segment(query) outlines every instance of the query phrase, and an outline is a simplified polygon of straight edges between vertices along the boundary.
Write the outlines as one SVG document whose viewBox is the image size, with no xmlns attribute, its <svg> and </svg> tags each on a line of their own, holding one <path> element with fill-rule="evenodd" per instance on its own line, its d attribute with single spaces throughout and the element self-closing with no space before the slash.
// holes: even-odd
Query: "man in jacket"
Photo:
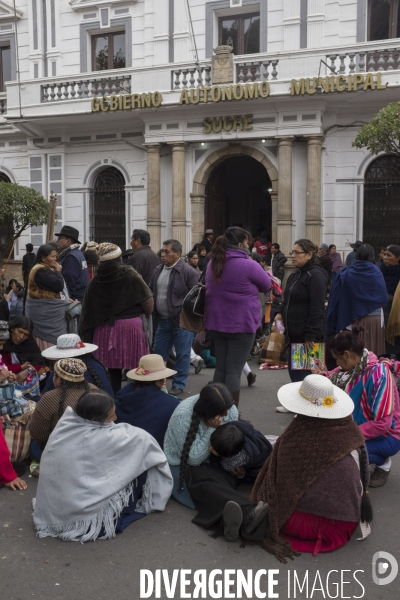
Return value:
<svg viewBox="0 0 400 600">
<path fill-rule="evenodd" d="M 127 260 L 127 264 L 131 266 L 140 274 L 148 286 L 153 272 L 156 267 L 160 265 L 160 260 L 156 253 L 150 248 L 150 235 L 147 231 L 139 229 L 134 229 L 131 239 L 131 246 L 134 254 Z"/>
<path fill-rule="evenodd" d="M 212 229 L 207 229 L 205 232 L 204 237 L 200 244 L 200 245 L 205 247 L 208 255 L 209 251 L 210 252 L 214 242 L 214 233 Z"/>
<path fill-rule="evenodd" d="M 319 246 L 318 252 L 318 256 L 319 264 L 327 271 L 329 278 L 331 278 L 333 265 L 332 267 L 332 260 L 329 252 L 329 248 L 327 244 L 323 243 Z"/>
<path fill-rule="evenodd" d="M 170 238 L 164 242 L 161 254 L 161 265 L 157 266 L 152 275 L 149 286 L 153 293 L 155 312 L 158 324 L 153 347 L 154 352 L 161 355 L 166 362 L 174 346 L 176 355 L 175 369 L 178 373 L 173 377 L 171 393 L 175 395 L 182 393 L 185 386 L 190 366 L 190 352 L 194 337 L 193 333 L 179 327 L 180 315 L 184 298 L 187 294 L 198 282 L 198 273 L 188 264 L 181 260 L 182 246 L 180 242 Z"/>
<path fill-rule="evenodd" d="M 64 225 L 60 232 L 55 234 L 58 238 L 57 246 L 59 262 L 62 266 L 62 274 L 66 282 L 70 298 L 74 300 L 82 301 L 88 282 L 88 271 L 86 259 L 80 250 L 79 231 L 72 226 Z"/>
<path fill-rule="evenodd" d="M 36 256 L 33 250 L 33 245 L 29 242 L 26 246 L 26 253 L 23 257 L 22 264 L 22 272 L 23 276 L 24 286 L 27 287 L 28 280 L 29 274 L 35 262 Z"/>
<path fill-rule="evenodd" d="M 280 250 L 280 246 L 278 243 L 274 243 L 271 245 L 272 261 L 271 265 L 272 267 L 272 272 L 274 276 L 278 278 L 283 282 L 284 276 L 284 266 L 287 261 L 287 257 Z"/>
</svg>

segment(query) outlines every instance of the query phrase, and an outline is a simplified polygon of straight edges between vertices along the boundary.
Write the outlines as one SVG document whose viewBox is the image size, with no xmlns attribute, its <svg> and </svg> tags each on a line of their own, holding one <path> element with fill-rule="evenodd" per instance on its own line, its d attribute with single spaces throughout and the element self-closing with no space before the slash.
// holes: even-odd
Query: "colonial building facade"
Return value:
<svg viewBox="0 0 400 600">
<path fill-rule="evenodd" d="M 288 252 L 294 239 L 306 236 L 317 242 L 335 243 L 339 251 L 348 251 L 355 238 L 371 242 L 375 247 L 396 242 L 400 223 L 400 160 L 394 156 L 377 157 L 351 147 L 359 128 L 388 103 L 400 99 L 400 0 L 69 0 L 14 0 L 0 0 L 0 179 L 30 186 L 48 198 L 53 190 L 57 195 L 59 223 L 78 227 L 82 240 L 111 241 L 128 248 L 132 228 L 149 229 L 155 251 L 166 237 L 181 239 L 186 250 L 201 238 L 206 227 L 222 233 L 228 225 L 237 224 L 256 232 L 264 230 Z M 45 241 L 45 226 L 26 232 L 15 249 L 15 258 L 21 257 L 28 240 L 36 247 Z"/>
</svg>

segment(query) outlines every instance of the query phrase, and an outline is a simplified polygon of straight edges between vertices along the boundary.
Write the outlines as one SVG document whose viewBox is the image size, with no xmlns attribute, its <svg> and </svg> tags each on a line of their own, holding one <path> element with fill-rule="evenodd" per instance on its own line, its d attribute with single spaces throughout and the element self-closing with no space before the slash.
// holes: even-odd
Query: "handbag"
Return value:
<svg viewBox="0 0 400 600">
<path fill-rule="evenodd" d="M 179 328 L 184 329 L 196 334 L 202 332 L 204 325 L 204 321 L 203 317 L 195 315 L 188 315 L 183 307 L 180 314 Z"/>
<path fill-rule="evenodd" d="M 183 301 L 183 308 L 187 316 L 200 317 L 204 318 L 205 312 L 205 294 L 206 290 L 204 282 L 205 282 L 205 273 L 204 271 L 200 278 L 198 283 L 191 289 L 185 297 Z"/>
<path fill-rule="evenodd" d="M 31 436 L 28 429 L 28 424 L 32 413 L 29 412 L 11 421 L 8 417 L 4 417 L 2 427 L 7 446 L 10 452 L 10 459 L 12 463 L 23 461 L 29 456 L 29 447 L 31 440 Z"/>
<path fill-rule="evenodd" d="M 22 415 L 23 411 L 20 404 L 16 398 L 14 397 L 15 387 L 13 384 L 4 386 L 0 386 L 0 417 L 8 415 L 11 419 Z"/>
</svg>

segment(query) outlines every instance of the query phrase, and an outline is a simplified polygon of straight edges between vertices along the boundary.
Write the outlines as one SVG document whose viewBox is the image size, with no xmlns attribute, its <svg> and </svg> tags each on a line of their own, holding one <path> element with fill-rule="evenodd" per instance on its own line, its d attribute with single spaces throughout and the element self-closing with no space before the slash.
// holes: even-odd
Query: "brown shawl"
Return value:
<svg viewBox="0 0 400 600">
<path fill-rule="evenodd" d="M 298 415 L 276 442 L 272 453 L 265 463 L 258 476 L 252 491 L 251 500 L 256 503 L 261 500 L 268 503 L 269 526 L 261 547 L 276 555 L 281 562 L 286 563 L 285 558 L 291 558 L 299 554 L 293 550 L 290 544 L 279 537 L 279 532 L 290 516 L 295 510 L 298 502 L 310 486 L 315 481 L 336 462 L 364 444 L 363 435 L 351 416 L 341 419 L 322 419 Z"/>
</svg>

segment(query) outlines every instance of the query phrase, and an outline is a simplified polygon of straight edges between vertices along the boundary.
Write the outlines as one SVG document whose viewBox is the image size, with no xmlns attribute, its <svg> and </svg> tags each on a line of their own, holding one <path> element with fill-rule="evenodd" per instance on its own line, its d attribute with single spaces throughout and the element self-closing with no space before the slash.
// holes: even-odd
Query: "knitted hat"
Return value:
<svg viewBox="0 0 400 600">
<path fill-rule="evenodd" d="M 9 329 L 8 324 L 6 321 L 0 320 L 0 341 L 5 341 L 9 339 Z"/>
<path fill-rule="evenodd" d="M 85 378 L 84 375 L 87 369 L 86 365 L 81 360 L 74 358 L 64 358 L 57 361 L 54 366 L 54 369 L 58 376 L 68 381 L 75 382 L 83 382 Z"/>
<path fill-rule="evenodd" d="M 108 242 L 104 242 L 99 244 L 96 251 L 99 257 L 100 262 L 102 262 L 115 259 L 121 256 L 122 250 L 116 245 Z"/>
<path fill-rule="evenodd" d="M 296 382 L 284 385 L 278 391 L 278 398 L 280 403 L 291 412 L 316 418 L 335 419 L 343 418 L 352 414 L 354 407 L 354 403 L 348 394 L 335 385 L 327 378 L 321 375 L 312 374 L 308 376 L 301 382 Z"/>
<path fill-rule="evenodd" d="M 57 338 L 57 345 L 50 347 L 42 351 L 42 356 L 51 360 L 57 360 L 63 358 L 70 358 L 85 354 L 92 353 L 98 349 L 97 345 L 82 342 L 80 338 L 77 334 L 63 334 Z"/>
<path fill-rule="evenodd" d="M 162 356 L 155 354 L 151 354 L 142 357 L 139 362 L 139 367 L 130 371 L 126 374 L 129 379 L 140 381 L 156 381 L 175 375 L 178 371 L 166 368 Z"/>
</svg>

